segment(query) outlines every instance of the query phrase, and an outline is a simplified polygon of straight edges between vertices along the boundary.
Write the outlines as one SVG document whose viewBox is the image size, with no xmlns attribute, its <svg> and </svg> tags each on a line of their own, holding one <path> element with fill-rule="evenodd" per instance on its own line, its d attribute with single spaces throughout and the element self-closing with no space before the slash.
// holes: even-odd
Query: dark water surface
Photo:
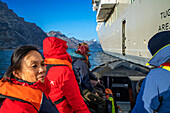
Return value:
<svg viewBox="0 0 170 113">
<path fill-rule="evenodd" d="M 0 51 L 0 77 L 3 76 L 3 75 L 6 71 L 10 64 L 11 56 L 13 52 L 13 50 L 3 50 L 5 51 Z"/>
<path fill-rule="evenodd" d="M 99 65 L 109 61 L 113 61 L 115 58 L 111 56 L 107 55 L 103 53 L 102 49 L 89 49 L 92 51 L 90 52 L 91 56 L 90 55 L 89 59 L 91 63 L 91 69 L 95 68 L 96 66 L 100 66 Z M 11 56 L 14 50 L 0 50 L 0 77 L 2 77 L 6 71 L 10 64 Z M 74 49 L 68 49 L 67 51 L 70 53 L 74 52 Z M 43 51 L 41 50 L 40 50 L 41 52 Z"/>
</svg>

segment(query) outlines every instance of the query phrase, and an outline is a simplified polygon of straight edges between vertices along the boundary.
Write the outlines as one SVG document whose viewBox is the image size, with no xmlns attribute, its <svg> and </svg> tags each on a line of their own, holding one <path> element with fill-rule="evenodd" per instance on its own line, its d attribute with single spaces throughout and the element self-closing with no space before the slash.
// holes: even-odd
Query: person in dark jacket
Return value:
<svg viewBox="0 0 170 113">
<path fill-rule="evenodd" d="M 96 108 L 97 113 L 104 113 L 105 111 L 105 104 L 106 104 L 104 99 L 100 97 L 97 91 L 94 87 L 91 82 L 91 78 L 93 80 L 99 81 L 98 80 L 95 75 L 91 72 L 90 73 L 89 66 L 90 68 L 89 56 L 88 52 L 90 52 L 89 47 L 87 44 L 88 43 L 81 43 L 77 45 L 79 46 L 78 47 L 75 55 L 72 54 L 73 64 L 72 62 L 74 72 L 78 83 L 83 96 L 88 100 L 90 100 L 90 103 L 94 104 L 98 107 Z"/>
<path fill-rule="evenodd" d="M 43 58 L 37 48 L 33 46 L 22 46 L 17 49 L 16 49 L 12 55 L 11 60 L 11 64 L 1 80 L 0 81 L 0 109 L 0 113 L 59 113 L 57 109 L 48 96 L 48 95 L 50 91 L 50 84 L 49 80 L 45 77 L 46 71 L 46 67 L 45 67 Z"/>
<path fill-rule="evenodd" d="M 162 113 L 170 113 L 170 31 L 164 31 L 158 33 L 151 38 L 148 43 L 148 48 L 153 57 L 151 58 L 147 64 L 155 67 L 156 68 L 152 69 L 151 70 L 146 77 L 143 82 L 139 93 L 137 97 L 136 104 L 133 110 L 132 109 L 132 113 L 151 113 L 155 112 Z"/>
<path fill-rule="evenodd" d="M 44 39 L 43 44 L 43 52 L 45 59 L 45 64 L 47 65 L 48 70 L 49 69 L 47 73 L 47 77 L 50 81 L 51 87 L 51 91 L 49 95 L 49 96 L 55 104 L 60 113 L 74 113 L 72 112 L 79 113 L 90 113 L 90 112 L 81 95 L 80 92 L 74 73 L 72 69 L 72 61 L 71 57 L 67 52 L 67 42 L 61 39 L 54 37 L 48 37 Z M 48 68 L 50 65 L 51 67 L 52 68 Z"/>
</svg>

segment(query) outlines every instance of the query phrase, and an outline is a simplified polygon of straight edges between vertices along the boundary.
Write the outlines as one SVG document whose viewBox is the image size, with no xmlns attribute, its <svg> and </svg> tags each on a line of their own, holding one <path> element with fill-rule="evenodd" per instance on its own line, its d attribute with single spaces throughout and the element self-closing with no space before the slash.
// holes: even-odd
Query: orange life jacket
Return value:
<svg viewBox="0 0 170 113">
<path fill-rule="evenodd" d="M 3 98 L 8 98 L 12 100 L 16 100 L 29 103 L 34 106 L 34 109 L 35 107 L 38 112 L 40 109 L 40 108 L 42 101 L 43 97 L 43 93 L 38 89 L 34 89 L 28 86 L 23 86 L 10 83 L 8 81 L 2 82 L 4 81 L 0 80 L 0 97 Z"/>
<path fill-rule="evenodd" d="M 66 65 L 70 67 L 70 69 L 72 69 L 72 65 L 68 60 L 64 60 L 53 58 L 46 58 L 44 61 L 45 64 L 53 64 Z"/>
</svg>

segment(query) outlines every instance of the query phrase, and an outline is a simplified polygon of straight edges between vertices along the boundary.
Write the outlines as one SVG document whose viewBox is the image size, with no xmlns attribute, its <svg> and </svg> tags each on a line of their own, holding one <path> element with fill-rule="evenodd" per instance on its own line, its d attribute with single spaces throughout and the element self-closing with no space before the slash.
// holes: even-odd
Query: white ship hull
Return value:
<svg viewBox="0 0 170 113">
<path fill-rule="evenodd" d="M 154 35 L 159 32 L 167 30 L 170 30 L 170 0 L 93 0 L 93 8 L 97 4 L 98 8 L 93 10 L 97 10 L 97 26 L 96 28 L 99 40 L 101 44 L 102 48 L 104 52 L 117 57 L 140 64 L 145 65 L 151 56 L 147 47 L 148 40 Z"/>
</svg>

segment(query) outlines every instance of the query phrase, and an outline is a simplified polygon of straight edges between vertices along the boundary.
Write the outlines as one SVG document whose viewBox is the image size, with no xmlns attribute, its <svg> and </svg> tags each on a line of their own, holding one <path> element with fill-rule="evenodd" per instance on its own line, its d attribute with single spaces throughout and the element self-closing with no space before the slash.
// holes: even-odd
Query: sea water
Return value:
<svg viewBox="0 0 170 113">
<path fill-rule="evenodd" d="M 11 63 L 12 62 L 10 62 L 13 51 L 14 50 L 4 50 L 2 51 L 1 49 L 0 54 L 0 77 L 2 77 Z"/>
<path fill-rule="evenodd" d="M 111 56 L 105 54 L 102 50 L 103 49 L 90 49 L 91 52 L 89 53 L 91 54 L 89 58 L 89 59 L 91 63 L 91 67 L 90 69 L 96 68 L 95 67 L 100 65 L 104 63 L 109 61 L 113 61 L 115 58 Z M 0 78 L 2 77 L 11 63 L 10 61 L 11 59 L 12 53 L 15 51 L 13 50 L 0 50 Z M 74 50 L 76 49 L 69 49 L 66 51 L 70 54 L 74 53 Z M 43 50 L 40 50 L 40 52 L 43 52 Z"/>
<path fill-rule="evenodd" d="M 103 53 L 102 49 L 89 49 L 91 50 L 90 54 L 91 54 L 89 58 L 89 59 L 91 63 L 91 69 L 95 68 L 95 67 L 100 65 L 101 64 L 105 63 L 105 62 L 113 60 L 113 57 L 107 55 Z M 11 63 L 11 59 L 12 53 L 15 51 L 13 50 L 0 50 L 0 77 L 2 77 Z M 67 52 L 71 54 L 75 52 L 73 51 L 76 49 L 68 49 Z M 41 49 L 40 52 L 43 52 Z"/>
</svg>

